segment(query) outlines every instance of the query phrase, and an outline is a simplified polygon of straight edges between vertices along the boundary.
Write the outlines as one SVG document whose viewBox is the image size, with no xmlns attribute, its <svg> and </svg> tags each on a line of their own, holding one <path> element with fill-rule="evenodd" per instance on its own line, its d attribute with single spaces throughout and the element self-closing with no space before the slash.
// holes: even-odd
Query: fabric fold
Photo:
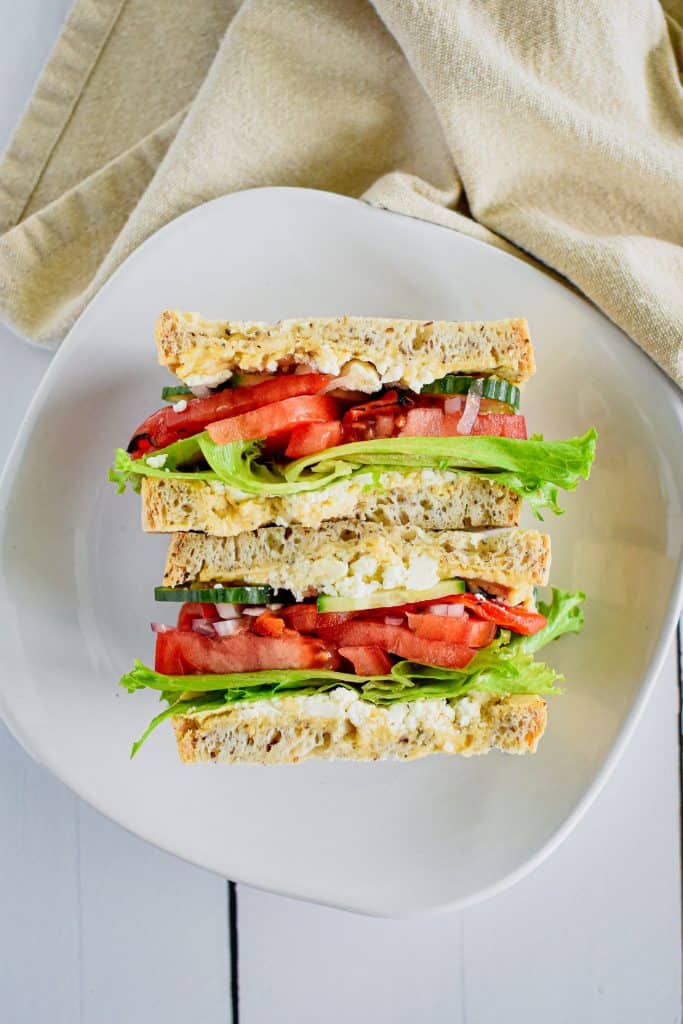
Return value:
<svg viewBox="0 0 683 1024">
<path fill-rule="evenodd" d="M 560 275 L 606 313 L 676 381 L 683 386 L 683 93 L 680 80 L 680 4 L 650 0 L 469 0 L 456 4 L 441 0 L 344 0 L 201 0 L 186 6 L 171 0 L 77 0 L 0 168 L 0 314 L 19 334 L 54 345 L 116 266 L 149 235 L 182 212 L 222 194 L 263 185 L 294 185 L 335 191 L 460 231 L 521 256 Z"/>
</svg>

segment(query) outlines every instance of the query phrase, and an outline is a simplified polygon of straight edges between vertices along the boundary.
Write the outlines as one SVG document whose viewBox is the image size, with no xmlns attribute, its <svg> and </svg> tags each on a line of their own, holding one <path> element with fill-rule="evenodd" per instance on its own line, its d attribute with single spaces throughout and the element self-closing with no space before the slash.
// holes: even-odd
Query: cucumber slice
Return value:
<svg viewBox="0 0 683 1024">
<path fill-rule="evenodd" d="M 450 395 L 467 394 L 470 387 L 476 380 L 483 380 L 483 386 L 482 397 L 495 400 L 506 404 L 515 409 L 519 409 L 520 401 L 520 389 L 506 381 L 492 377 L 482 378 L 477 378 L 470 376 L 448 375 L 443 378 L 426 385 L 421 389 L 421 393 L 441 394 Z"/>
<path fill-rule="evenodd" d="M 188 395 L 192 395 L 191 389 L 185 385 L 179 385 L 175 386 L 166 386 L 162 388 L 161 396 L 163 401 L 174 401 Z"/>
<path fill-rule="evenodd" d="M 214 586 L 198 584 L 187 587 L 171 587 L 159 586 L 155 588 L 155 597 L 157 601 L 189 602 L 230 603 L 252 605 L 265 605 L 276 602 L 276 593 L 270 586 Z"/>
<path fill-rule="evenodd" d="M 173 402 L 187 396 L 196 397 L 189 386 L 184 385 L 164 386 L 161 393 L 162 400 Z M 233 377 L 211 389 L 212 394 L 216 392 L 235 387 L 238 385 L 239 377 L 233 374 Z"/>
<path fill-rule="evenodd" d="M 393 607 L 438 599 L 465 592 L 467 587 L 463 580 L 455 580 L 443 581 L 432 588 L 425 590 L 412 590 L 400 588 L 373 592 L 358 598 L 337 597 L 325 595 L 320 595 L 317 600 L 317 610 L 321 613 L 354 611 L 368 609 Z"/>
</svg>

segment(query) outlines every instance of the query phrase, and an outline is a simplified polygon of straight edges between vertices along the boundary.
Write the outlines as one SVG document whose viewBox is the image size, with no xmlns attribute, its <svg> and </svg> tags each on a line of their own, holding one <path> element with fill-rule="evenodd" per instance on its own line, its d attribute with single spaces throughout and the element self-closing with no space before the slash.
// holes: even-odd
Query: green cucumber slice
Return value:
<svg viewBox="0 0 683 1024">
<path fill-rule="evenodd" d="M 278 596 L 270 586 L 215 586 L 198 584 L 187 587 L 171 587 L 159 586 L 155 588 L 155 597 L 157 601 L 189 602 L 230 603 L 252 605 L 266 605 L 275 602 Z"/>
<path fill-rule="evenodd" d="M 161 394 L 163 400 L 173 402 L 186 396 L 196 397 L 189 386 L 185 385 L 163 386 Z M 212 394 L 219 391 L 232 388 L 238 386 L 239 379 L 238 375 L 234 375 L 230 379 L 210 389 Z"/>
<path fill-rule="evenodd" d="M 317 610 L 321 613 L 354 611 L 375 608 L 386 608 L 443 598 L 466 591 L 466 584 L 461 580 L 446 580 L 427 590 L 412 590 L 400 588 L 389 590 L 379 590 L 357 598 L 337 597 L 325 595 L 320 595 L 317 600 Z"/>
<path fill-rule="evenodd" d="M 482 397 L 495 400 L 509 405 L 515 409 L 520 408 L 520 389 L 506 381 L 492 377 L 482 378 L 477 378 L 470 376 L 448 375 L 443 378 L 426 385 L 421 389 L 421 393 L 442 394 L 449 395 L 466 394 L 473 383 L 478 380 L 483 381 Z"/>
<path fill-rule="evenodd" d="M 188 395 L 192 395 L 191 388 L 185 385 L 178 385 L 174 386 L 166 386 L 162 388 L 161 396 L 163 401 L 174 401 Z"/>
</svg>

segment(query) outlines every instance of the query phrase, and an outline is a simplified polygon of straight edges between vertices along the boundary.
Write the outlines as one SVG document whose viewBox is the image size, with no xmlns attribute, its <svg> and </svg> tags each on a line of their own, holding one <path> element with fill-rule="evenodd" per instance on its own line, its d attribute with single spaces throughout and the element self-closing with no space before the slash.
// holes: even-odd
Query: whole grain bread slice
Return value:
<svg viewBox="0 0 683 1024">
<path fill-rule="evenodd" d="M 299 526 L 267 527 L 233 537 L 214 537 L 199 533 L 176 533 L 170 544 L 163 583 L 174 587 L 192 582 L 237 582 L 264 584 L 290 591 L 299 598 L 315 593 L 352 594 L 362 580 L 383 580 L 380 586 L 387 590 L 387 576 L 395 580 L 434 576 L 434 581 L 455 578 L 484 581 L 506 588 L 508 600 L 515 602 L 529 600 L 534 586 L 547 584 L 550 562 L 550 537 L 532 529 L 511 528 L 472 532 L 455 530 L 429 531 L 413 526 L 391 526 L 347 520 L 323 523 L 318 530 Z"/>
<path fill-rule="evenodd" d="M 247 497 L 220 482 L 148 477 L 142 479 L 142 526 L 148 532 L 200 531 L 215 536 L 229 537 L 268 525 L 318 527 L 324 522 L 345 518 L 388 526 L 409 524 L 429 530 L 466 529 L 513 526 L 519 522 L 521 499 L 512 491 L 494 481 L 471 476 L 427 470 L 415 470 L 405 473 L 391 471 L 380 474 L 376 481 L 371 474 L 359 474 L 351 479 L 338 481 L 321 491 L 310 494 L 270 497 Z"/>
<path fill-rule="evenodd" d="M 388 758 L 410 760 L 434 753 L 453 753 L 469 756 L 496 749 L 517 754 L 534 752 L 546 726 L 546 702 L 539 696 L 473 694 L 452 702 L 440 699 L 420 700 L 384 708 L 361 700 L 351 691 L 340 688 L 329 694 L 312 697 L 295 696 L 242 704 L 209 713 L 173 717 L 180 760 L 186 763 L 215 762 L 272 765 L 294 764 L 309 758 L 373 761 Z"/>
<path fill-rule="evenodd" d="M 275 323 L 206 320 L 196 313 L 168 310 L 160 313 L 155 332 L 160 362 L 186 384 L 214 386 L 230 378 L 233 374 L 294 369 L 303 364 L 318 372 L 348 377 L 351 387 L 371 394 L 385 384 L 394 384 L 415 390 L 450 373 L 492 374 L 516 384 L 525 382 L 536 370 L 526 319 L 462 322 L 386 319 L 367 317 L 304 318 L 283 320 Z"/>
</svg>

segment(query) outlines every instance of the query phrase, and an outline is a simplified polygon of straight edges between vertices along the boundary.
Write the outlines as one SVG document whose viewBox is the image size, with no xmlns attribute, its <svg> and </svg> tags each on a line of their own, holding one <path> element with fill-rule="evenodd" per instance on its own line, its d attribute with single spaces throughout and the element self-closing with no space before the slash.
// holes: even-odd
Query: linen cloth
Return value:
<svg viewBox="0 0 683 1024">
<path fill-rule="evenodd" d="M 0 166 L 0 315 L 20 334 L 49 346 L 58 343 L 82 309 L 124 257 L 159 227 L 190 208 L 222 194 L 262 185 L 294 185 L 339 192 L 447 226 L 534 259 L 570 281 L 632 337 L 679 385 L 683 385 L 683 51 L 683 3 L 651 0 L 374 0 L 77 0 Z"/>
</svg>

